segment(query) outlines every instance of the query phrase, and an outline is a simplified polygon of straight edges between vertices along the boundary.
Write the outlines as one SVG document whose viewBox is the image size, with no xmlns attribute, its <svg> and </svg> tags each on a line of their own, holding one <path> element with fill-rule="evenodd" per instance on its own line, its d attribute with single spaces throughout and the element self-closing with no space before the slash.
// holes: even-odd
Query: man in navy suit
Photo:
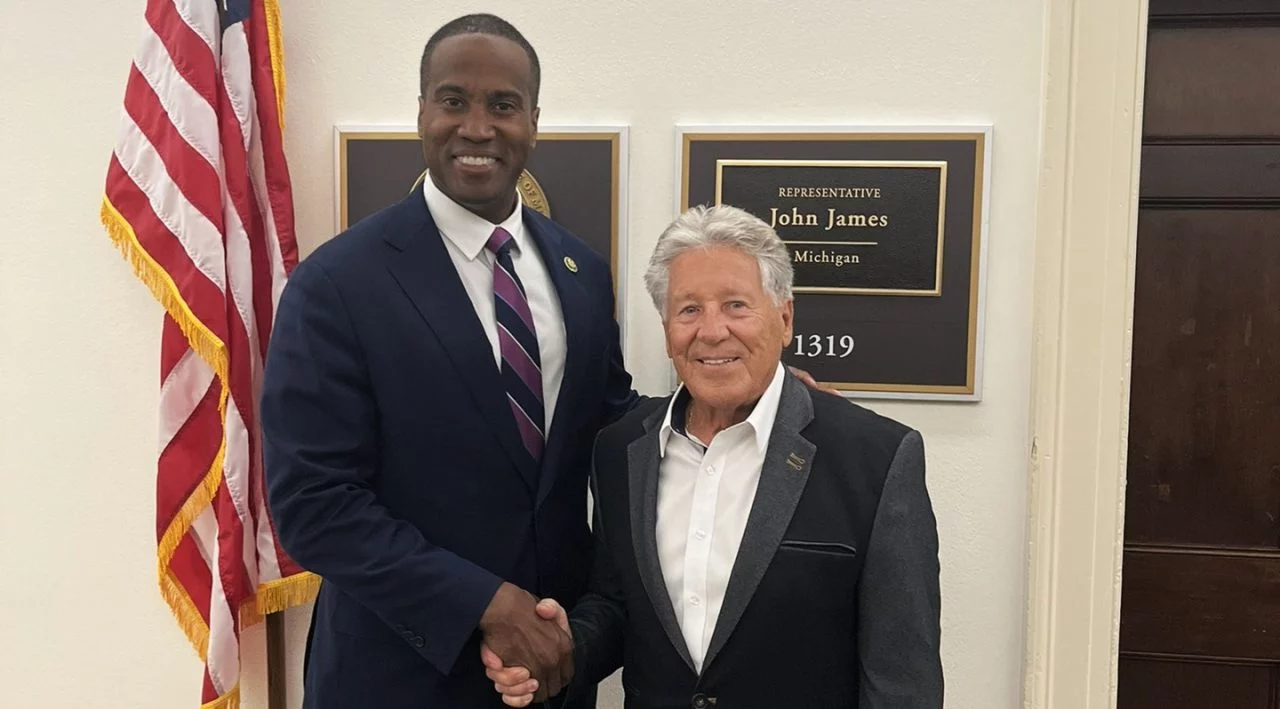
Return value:
<svg viewBox="0 0 1280 709">
<path fill-rule="evenodd" d="M 472 15 L 449 22 L 431 37 L 422 55 L 418 126 L 429 174 L 421 189 L 336 236 L 298 265 L 281 297 L 267 360 L 262 405 L 268 496 L 280 543 L 293 559 L 324 578 L 308 638 L 304 707 L 501 707 L 479 659 L 481 641 L 542 679 L 548 693 L 567 681 L 573 668 L 561 664 L 571 641 L 556 623 L 537 618 L 534 594 L 573 604 L 585 591 L 591 546 L 585 494 L 593 440 L 601 427 L 632 408 L 639 398 L 622 363 L 609 265 L 577 238 L 522 204 L 515 185 L 536 142 L 540 69 L 535 51 L 513 26 L 492 15 Z"/>
</svg>

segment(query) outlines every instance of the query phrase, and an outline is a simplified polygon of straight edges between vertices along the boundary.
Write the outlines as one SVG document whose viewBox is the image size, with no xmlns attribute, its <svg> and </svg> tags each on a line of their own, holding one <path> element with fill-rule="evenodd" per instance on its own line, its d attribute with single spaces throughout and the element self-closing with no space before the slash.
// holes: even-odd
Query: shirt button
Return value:
<svg viewBox="0 0 1280 709">
<path fill-rule="evenodd" d="M 715 470 L 714 466 L 707 466 L 705 470 L 708 476 L 709 475 L 713 475 L 715 474 Z"/>
<path fill-rule="evenodd" d="M 701 602 L 700 598 L 696 595 L 691 595 L 689 599 L 690 604 L 694 606 L 699 606 Z"/>
<path fill-rule="evenodd" d="M 701 529 L 695 530 L 695 537 L 699 540 L 704 540 L 707 536 L 707 532 Z"/>
</svg>

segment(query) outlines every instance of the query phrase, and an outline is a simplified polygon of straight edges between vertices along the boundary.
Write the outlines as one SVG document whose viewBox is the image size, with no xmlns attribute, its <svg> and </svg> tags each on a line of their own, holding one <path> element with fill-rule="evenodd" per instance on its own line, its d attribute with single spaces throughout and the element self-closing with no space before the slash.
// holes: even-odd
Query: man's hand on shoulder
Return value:
<svg viewBox="0 0 1280 709">
<path fill-rule="evenodd" d="M 806 371 L 793 366 L 788 365 L 789 371 L 804 384 L 811 388 L 828 393 L 839 396 L 841 395 L 839 391 L 833 388 L 823 386 L 813 378 L 811 374 Z"/>
<path fill-rule="evenodd" d="M 531 700 L 543 701 L 559 693 L 571 680 L 573 673 L 573 646 L 565 613 L 558 603 L 547 599 L 538 604 L 531 594 L 509 583 L 502 583 L 479 623 L 483 638 L 482 659 L 489 673 L 501 672 L 502 683 L 495 679 L 496 688 L 504 693 L 504 699 L 510 706 L 526 706 Z"/>
</svg>

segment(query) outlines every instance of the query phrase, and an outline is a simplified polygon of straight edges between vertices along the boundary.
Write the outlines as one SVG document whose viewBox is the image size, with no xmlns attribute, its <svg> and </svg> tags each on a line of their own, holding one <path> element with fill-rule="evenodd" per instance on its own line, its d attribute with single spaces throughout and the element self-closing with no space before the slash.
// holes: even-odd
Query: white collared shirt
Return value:
<svg viewBox="0 0 1280 709">
<path fill-rule="evenodd" d="M 500 224 L 494 224 L 474 214 L 442 193 L 429 176 L 424 179 L 424 196 L 431 215 L 443 238 L 446 248 L 491 345 L 496 365 L 501 368 L 501 355 L 493 293 L 493 269 L 496 257 L 484 247 L 496 226 L 500 226 L 513 236 L 512 263 L 525 290 L 534 323 L 539 350 L 545 409 L 546 436 L 550 429 L 564 371 L 567 344 L 560 301 L 537 246 L 525 229 L 522 217 L 522 203 L 517 190 L 517 203 L 513 213 Z"/>
<path fill-rule="evenodd" d="M 785 371 L 780 363 L 772 380 L 747 419 L 718 433 L 706 447 L 682 433 L 683 425 L 672 426 L 672 416 L 684 387 L 673 395 L 659 434 L 660 461 L 657 505 L 656 536 L 659 560 L 674 610 L 696 670 L 701 671 L 758 486 L 761 470 L 780 400 Z"/>
</svg>

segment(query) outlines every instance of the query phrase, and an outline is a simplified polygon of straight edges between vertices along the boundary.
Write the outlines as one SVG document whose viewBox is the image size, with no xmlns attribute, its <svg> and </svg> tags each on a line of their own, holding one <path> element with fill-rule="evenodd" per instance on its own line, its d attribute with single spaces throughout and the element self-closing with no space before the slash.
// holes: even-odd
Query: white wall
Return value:
<svg viewBox="0 0 1280 709">
<path fill-rule="evenodd" d="M 662 0 L 587 3 L 547 0 L 540 3 L 493 2 L 486 8 L 513 20 L 539 49 L 543 65 L 543 123 L 622 123 L 631 125 L 630 256 L 632 284 L 673 207 L 673 123 L 990 123 L 994 124 L 984 401 L 976 405 L 877 403 L 872 407 L 924 431 L 943 548 L 944 646 L 949 708 L 1010 709 L 1020 706 L 1034 229 L 1042 65 L 1042 2 L 1027 0 L 852 0 L 714 3 Z M 128 66 L 139 36 L 143 0 L 79 0 L 69 3 L 7 3 L 0 39 L 5 101 L 0 199 L 7 237 L 0 260 L 0 475 L 1 683 L 11 706 L 171 708 L 198 704 L 200 667 L 155 590 L 153 511 L 160 310 L 111 246 L 95 217 Z M 436 25 L 478 7 L 455 1 L 301 2 L 282 2 L 288 81 L 287 145 L 294 176 L 299 238 L 304 255 L 333 233 L 334 123 L 413 123 L 420 47 Z M 629 365 L 642 391 L 657 393 L 666 384 L 660 326 L 640 291 L 628 296 Z M 260 650 L 253 651 L 245 679 L 245 707 L 264 707 Z M 289 614 L 291 653 L 298 662 L 306 611 Z M 296 707 L 298 672 L 291 667 L 292 703 Z"/>
</svg>

